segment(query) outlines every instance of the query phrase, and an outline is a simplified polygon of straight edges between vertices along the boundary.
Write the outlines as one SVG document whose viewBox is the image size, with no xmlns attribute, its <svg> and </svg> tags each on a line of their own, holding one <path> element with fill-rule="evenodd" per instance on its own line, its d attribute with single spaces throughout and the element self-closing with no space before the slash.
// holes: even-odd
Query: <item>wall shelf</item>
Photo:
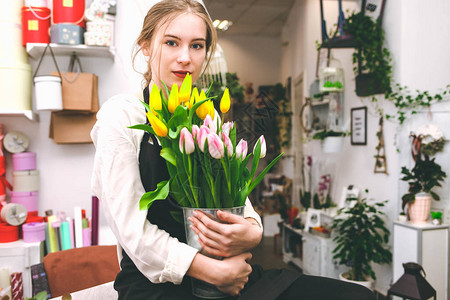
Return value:
<svg viewBox="0 0 450 300">
<path fill-rule="evenodd" d="M 39 121 L 39 116 L 36 112 L 29 110 L 24 110 L 10 111 L 6 110 L 6 111 L 3 110 L 0 112 L 0 116 L 24 116 L 30 120 L 33 121 Z"/>
<path fill-rule="evenodd" d="M 76 45 L 68 45 L 51 43 L 50 45 L 53 51 L 56 55 L 70 56 L 73 52 L 76 52 L 78 56 L 95 57 L 106 57 L 114 60 L 115 54 L 115 47 L 98 46 Z M 27 43 L 26 48 L 27 53 L 34 59 L 38 59 L 42 54 L 47 44 L 43 43 Z M 50 53 L 46 51 L 46 55 L 50 55 Z"/>
</svg>

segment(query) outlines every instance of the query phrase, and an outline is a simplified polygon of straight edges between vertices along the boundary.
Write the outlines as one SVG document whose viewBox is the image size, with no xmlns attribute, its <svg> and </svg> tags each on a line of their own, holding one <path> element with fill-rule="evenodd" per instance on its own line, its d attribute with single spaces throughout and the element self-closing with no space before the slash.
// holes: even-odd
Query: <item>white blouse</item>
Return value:
<svg viewBox="0 0 450 300">
<path fill-rule="evenodd" d="M 113 97 L 103 104 L 97 115 L 97 121 L 90 134 L 96 148 L 91 185 L 92 191 L 100 200 L 105 217 L 119 244 L 118 251 L 121 260 L 121 247 L 125 250 L 139 270 L 143 274 L 153 283 L 171 282 L 175 284 L 180 284 L 197 252 L 195 248 L 189 246 L 172 237 L 165 231 L 152 224 L 146 219 L 147 211 L 139 209 L 139 201 L 145 191 L 141 182 L 138 158 L 144 131 L 128 128 L 128 126 L 145 123 L 146 119 L 144 107 L 137 96 L 121 94 Z M 248 198 L 243 217 L 253 217 L 261 225 L 261 218 L 254 210 Z"/>
</svg>

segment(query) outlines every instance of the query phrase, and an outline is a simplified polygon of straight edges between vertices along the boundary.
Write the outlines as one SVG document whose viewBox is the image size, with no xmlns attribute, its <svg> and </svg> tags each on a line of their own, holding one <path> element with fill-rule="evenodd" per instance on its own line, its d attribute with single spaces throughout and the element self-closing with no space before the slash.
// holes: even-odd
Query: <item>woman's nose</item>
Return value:
<svg viewBox="0 0 450 300">
<path fill-rule="evenodd" d="M 179 63 L 186 64 L 190 63 L 191 60 L 189 51 L 189 47 L 181 47 L 178 55 L 177 62 Z"/>
</svg>

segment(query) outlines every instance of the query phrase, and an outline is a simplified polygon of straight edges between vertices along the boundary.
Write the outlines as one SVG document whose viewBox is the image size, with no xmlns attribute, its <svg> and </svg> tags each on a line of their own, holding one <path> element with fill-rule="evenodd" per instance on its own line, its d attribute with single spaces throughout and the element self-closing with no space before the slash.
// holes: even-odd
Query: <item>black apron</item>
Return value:
<svg viewBox="0 0 450 300">
<path fill-rule="evenodd" d="M 120 264 L 121 270 L 117 276 L 114 285 L 119 294 L 119 300 L 145 299 L 154 300 L 201 299 L 191 295 L 191 288 L 190 277 L 186 275 L 179 286 L 169 282 L 156 284 L 149 281 L 137 268 L 125 251 L 122 250 L 123 257 Z M 241 300 L 259 299 L 264 300 L 274 300 L 298 278 L 298 274 L 287 269 L 263 271 L 259 265 L 252 265 L 253 270 L 248 282 L 242 293 Z M 165 160 L 160 155 L 161 148 L 158 144 L 156 137 L 145 131 L 140 147 L 139 164 L 141 179 L 146 192 L 154 190 L 158 182 L 169 179 Z M 147 212 L 147 218 L 150 223 L 154 224 L 182 242 L 186 242 L 184 225 L 172 219 L 171 212 L 182 210 L 168 197 L 166 200 L 155 201 Z M 144 90 L 144 101 L 149 104 L 149 91 L 147 86 Z M 236 297 L 229 297 L 222 300 L 237 299 Z M 153 144 L 148 143 L 151 137 Z"/>
</svg>

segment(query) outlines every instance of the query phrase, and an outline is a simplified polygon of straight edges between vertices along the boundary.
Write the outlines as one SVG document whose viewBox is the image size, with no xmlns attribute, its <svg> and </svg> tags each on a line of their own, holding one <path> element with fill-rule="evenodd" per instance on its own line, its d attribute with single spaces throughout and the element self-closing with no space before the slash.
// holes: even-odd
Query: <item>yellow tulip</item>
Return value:
<svg viewBox="0 0 450 300">
<path fill-rule="evenodd" d="M 168 103 L 168 108 L 170 112 L 170 113 L 174 113 L 175 110 L 178 105 L 180 104 L 179 100 L 178 91 L 178 87 L 176 83 L 174 83 L 170 92 Z"/>
<path fill-rule="evenodd" d="M 187 72 L 186 76 L 183 81 L 179 91 L 179 101 L 182 103 L 189 101 L 190 96 L 192 87 L 192 79 L 190 74 L 188 73 Z"/>
<path fill-rule="evenodd" d="M 200 96 L 199 95 L 197 87 L 194 87 L 194 88 L 191 95 L 188 105 L 188 108 L 191 109 L 195 102 L 197 102 Z"/>
<path fill-rule="evenodd" d="M 215 115 L 215 110 L 213 101 L 209 100 L 210 101 L 207 101 L 209 107 L 208 110 L 209 112 L 208 113 L 211 117 L 213 120 Z"/>
<path fill-rule="evenodd" d="M 153 85 L 151 91 L 149 102 L 149 104 L 151 111 L 155 116 L 159 114 L 155 111 L 157 110 L 161 110 L 162 108 L 162 104 L 160 92 L 159 88 L 154 84 Z"/>
<path fill-rule="evenodd" d="M 155 132 L 156 135 L 160 137 L 166 137 L 168 132 L 168 130 L 165 124 L 154 115 L 149 112 L 147 112 L 147 117 L 149 120 L 151 126 Z"/>
<path fill-rule="evenodd" d="M 220 102 L 220 109 L 222 113 L 226 113 L 229 110 L 230 106 L 230 99 L 229 92 L 228 88 L 226 88 L 223 94 L 222 98 Z"/>
<path fill-rule="evenodd" d="M 205 102 L 197 108 L 196 113 L 199 118 L 203 120 L 207 117 L 206 116 L 209 112 L 209 105 L 207 100 L 206 102 Z M 205 100 L 206 98 L 205 92 L 202 90 L 198 100 L 199 101 Z"/>
</svg>

